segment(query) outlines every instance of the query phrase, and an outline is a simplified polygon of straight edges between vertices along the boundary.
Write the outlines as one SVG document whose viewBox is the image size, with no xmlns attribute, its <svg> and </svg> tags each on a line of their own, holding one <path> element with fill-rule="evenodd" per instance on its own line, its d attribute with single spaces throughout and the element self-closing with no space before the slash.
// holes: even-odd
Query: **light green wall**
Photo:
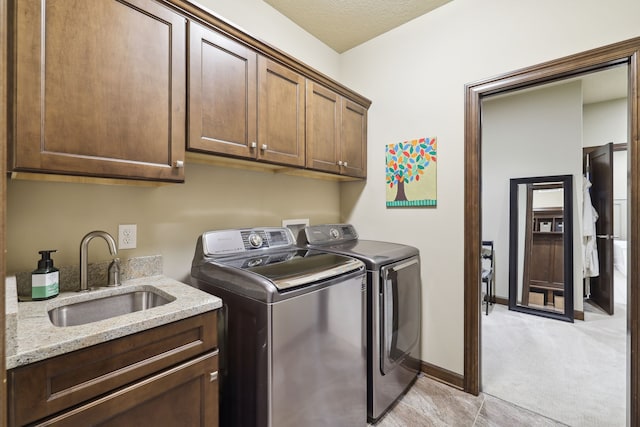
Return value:
<svg viewBox="0 0 640 427">
<path fill-rule="evenodd" d="M 81 239 L 87 232 L 98 229 L 107 231 L 117 239 L 118 224 L 138 224 L 138 248 L 118 252 L 121 258 L 159 254 L 163 256 L 165 274 L 177 280 L 187 281 L 197 238 L 202 232 L 213 229 L 260 226 L 280 226 L 283 218 L 309 218 L 312 223 L 335 222 L 339 219 L 339 183 L 330 181 L 198 164 L 186 164 L 186 184 L 171 184 L 159 187 L 144 187 L 22 181 L 9 181 L 7 188 L 7 252 L 6 261 L 8 273 L 33 270 L 39 257 L 38 251 L 44 249 L 58 249 L 54 257 L 57 266 L 79 264 L 79 247 Z M 106 243 L 94 238 L 89 247 L 90 261 L 110 259 Z"/>
</svg>

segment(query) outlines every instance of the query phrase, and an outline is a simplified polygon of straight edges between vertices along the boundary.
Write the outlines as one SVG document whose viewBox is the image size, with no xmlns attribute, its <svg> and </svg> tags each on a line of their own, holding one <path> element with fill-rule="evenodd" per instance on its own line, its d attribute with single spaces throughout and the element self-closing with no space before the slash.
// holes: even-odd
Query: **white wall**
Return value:
<svg viewBox="0 0 640 427">
<path fill-rule="evenodd" d="M 614 100 L 584 105 L 583 141 L 585 147 L 602 145 L 611 142 L 615 144 L 626 144 L 628 139 L 628 105 L 626 97 Z M 614 152 L 613 165 L 614 192 L 613 196 L 614 202 L 614 235 L 623 240 L 627 239 L 627 207 L 628 174 L 627 151 Z"/>
<path fill-rule="evenodd" d="M 585 147 L 598 146 L 611 142 L 615 144 L 627 143 L 628 137 L 628 127 L 627 123 L 628 113 L 628 106 L 626 97 L 614 100 L 583 105 L 583 144 Z"/>
<path fill-rule="evenodd" d="M 341 82 L 372 99 L 373 103 L 369 111 L 368 156 L 368 179 L 366 184 L 354 183 L 342 185 L 342 220 L 353 222 L 363 238 L 382 238 L 416 245 L 421 250 L 423 266 L 423 357 L 426 362 L 463 374 L 464 346 L 463 328 L 464 308 L 463 293 L 464 238 L 464 84 L 640 35 L 637 19 L 640 14 L 640 3 L 636 0 L 562 0 L 519 1 L 503 0 L 455 0 L 434 11 L 347 52 L 342 55 Z M 384 144 L 422 136 L 438 136 L 438 207 L 433 209 L 385 209 Z"/>
<path fill-rule="evenodd" d="M 628 183 L 629 179 L 628 166 L 628 151 L 615 151 L 613 154 L 613 205 L 614 236 L 621 240 L 627 240 L 628 206 L 627 200 L 628 196 Z"/>
<path fill-rule="evenodd" d="M 510 202 L 509 187 L 510 179 L 554 175 L 573 175 L 574 225 L 574 308 L 582 311 L 582 293 L 581 220 L 580 216 L 582 201 L 582 90 L 580 81 L 565 84 L 553 85 L 534 91 L 520 91 L 511 95 L 483 101 L 482 154 L 482 240 L 494 240 L 496 254 L 495 261 L 495 292 L 498 297 L 509 298 L 509 226 Z"/>
</svg>

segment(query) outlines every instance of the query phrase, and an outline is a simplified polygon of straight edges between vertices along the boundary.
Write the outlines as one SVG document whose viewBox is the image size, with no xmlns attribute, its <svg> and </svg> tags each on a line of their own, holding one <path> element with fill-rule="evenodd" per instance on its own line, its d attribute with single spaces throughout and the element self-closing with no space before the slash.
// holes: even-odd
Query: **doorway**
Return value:
<svg viewBox="0 0 640 427">
<path fill-rule="evenodd" d="M 627 366 L 629 382 L 627 386 L 627 422 L 632 426 L 640 422 L 640 406 L 638 400 L 640 356 L 639 333 L 638 329 L 640 300 L 637 289 L 629 285 L 638 283 L 640 270 L 636 261 L 640 239 L 640 159 L 638 151 L 639 120 L 638 113 L 638 69 L 640 65 L 640 37 L 627 41 L 548 62 L 482 81 L 466 85 L 465 92 L 465 274 L 464 365 L 464 390 L 473 394 L 479 394 L 481 386 L 480 359 L 480 309 L 481 239 L 482 209 L 480 197 L 481 187 L 481 150 L 482 99 L 488 96 L 562 80 L 621 64 L 629 65 L 628 82 L 630 96 L 628 109 L 629 113 L 629 133 L 628 144 L 630 181 L 629 204 L 629 265 L 627 283 L 629 338 L 627 348 Z"/>
<path fill-rule="evenodd" d="M 615 141 L 627 141 L 627 84 L 628 68 L 626 64 L 607 70 L 486 99 L 482 105 L 482 238 L 496 241 L 496 295 L 499 301 L 509 297 L 509 309 L 528 314 L 521 315 L 496 304 L 488 316 L 481 316 L 482 391 L 569 425 L 592 425 L 599 422 L 620 426 L 625 424 L 626 366 L 626 307 L 619 307 L 615 319 L 595 311 L 583 299 L 582 249 L 583 199 L 582 158 L 583 144 L 592 141 L 602 143 L 603 134 Z M 594 74 L 621 82 L 621 88 L 596 98 L 589 96 L 589 81 Z M 566 174 L 573 182 L 564 186 L 567 191 L 558 190 L 560 177 L 555 174 Z M 579 320 L 574 324 L 545 319 L 540 316 L 571 321 L 574 314 L 574 300 Z M 508 228 L 509 215 L 519 220 L 517 230 Z M 509 196 L 509 182 L 517 184 L 518 192 Z M 582 402 L 580 410 L 576 411 L 575 402 Z M 562 241 L 574 236 L 575 247 L 571 241 Z M 563 252 L 569 257 L 566 261 L 561 258 Z M 568 248 L 573 248 L 573 254 L 565 253 Z"/>
</svg>

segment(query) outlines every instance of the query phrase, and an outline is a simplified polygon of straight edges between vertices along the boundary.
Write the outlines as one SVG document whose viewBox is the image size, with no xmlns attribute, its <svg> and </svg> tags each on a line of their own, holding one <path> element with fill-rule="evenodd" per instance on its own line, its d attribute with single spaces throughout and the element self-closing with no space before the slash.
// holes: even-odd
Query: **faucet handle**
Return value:
<svg viewBox="0 0 640 427">
<path fill-rule="evenodd" d="M 108 286 L 113 287 L 120 286 L 120 262 L 119 258 L 114 258 L 109 265 L 108 270 Z"/>
</svg>

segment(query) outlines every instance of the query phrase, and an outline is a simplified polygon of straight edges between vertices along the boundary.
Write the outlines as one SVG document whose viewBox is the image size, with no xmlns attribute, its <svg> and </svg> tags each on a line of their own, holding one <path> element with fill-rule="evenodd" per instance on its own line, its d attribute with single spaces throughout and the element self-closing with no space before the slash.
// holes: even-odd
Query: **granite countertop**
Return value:
<svg viewBox="0 0 640 427">
<path fill-rule="evenodd" d="M 7 278 L 6 305 L 6 368 L 10 369 L 63 354 L 93 345 L 193 316 L 222 307 L 221 299 L 185 284 L 161 275 L 124 280 L 121 286 L 110 288 L 100 288 L 87 293 L 62 292 L 55 298 L 42 301 L 18 302 L 15 278 Z M 78 302 L 125 292 L 132 290 L 148 290 L 152 288 L 164 296 L 174 300 L 167 304 L 149 309 L 77 326 L 57 327 L 52 324 L 48 316 L 48 310 L 72 302 Z"/>
</svg>

